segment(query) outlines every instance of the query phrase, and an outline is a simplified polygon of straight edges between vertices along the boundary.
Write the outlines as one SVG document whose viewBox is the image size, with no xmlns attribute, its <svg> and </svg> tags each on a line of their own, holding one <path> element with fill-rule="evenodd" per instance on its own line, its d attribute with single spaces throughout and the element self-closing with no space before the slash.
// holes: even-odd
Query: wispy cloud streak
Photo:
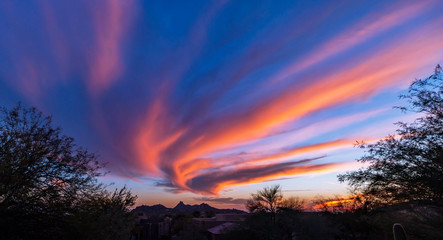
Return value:
<svg viewBox="0 0 443 240">
<path fill-rule="evenodd" d="M 91 51 L 90 65 L 89 85 L 90 89 L 96 93 L 105 90 L 110 87 L 117 78 L 121 75 L 124 68 L 123 56 L 122 56 L 125 37 L 131 32 L 126 31 L 132 28 L 130 26 L 134 11 L 134 1 L 109 0 L 102 4 L 93 4 L 89 7 L 92 14 L 92 21 L 94 36 L 94 42 Z"/>
<path fill-rule="evenodd" d="M 383 13 L 377 13 L 364 18 L 349 29 L 340 34 L 339 34 L 320 46 L 314 51 L 305 56 L 303 56 L 301 61 L 296 61 L 278 72 L 273 78 L 273 82 L 280 81 L 289 77 L 303 70 L 305 70 L 335 55 L 344 53 L 362 43 L 366 42 L 380 34 L 390 29 L 400 25 L 420 15 L 423 11 L 432 6 L 432 1 L 423 1 L 414 3 L 411 5 L 402 6 L 400 5 L 392 7 Z"/>
<path fill-rule="evenodd" d="M 31 2 L 29 6 L 18 2 L 2 2 L 0 12 L 0 68 L 0 85 L 13 89 L 18 97 L 59 117 L 77 139 L 91 144 L 91 148 L 99 152 L 114 173 L 143 182 L 146 176 L 156 179 L 158 186 L 174 192 L 191 192 L 206 195 L 217 195 L 224 189 L 242 185 L 331 172 L 355 168 L 355 163 L 335 158 L 334 152 L 351 150 L 354 140 L 370 140 L 380 137 L 367 134 L 368 121 L 383 122 L 388 118 L 387 103 L 379 99 L 387 96 L 391 100 L 396 91 L 443 59 L 443 19 L 436 11 L 437 1 L 382 3 L 324 4 L 319 8 L 316 4 L 288 1 L 277 5 L 265 2 L 253 5 L 235 1 L 203 1 L 199 4 L 184 2 L 169 6 L 160 3 L 111 0 L 105 1 L 50 2 L 46 1 Z M 236 204 L 233 198 L 204 198 L 208 200 Z"/>
<path fill-rule="evenodd" d="M 241 204 L 245 204 L 247 201 L 247 199 L 234 198 L 230 197 L 223 198 L 209 197 L 202 197 L 198 198 L 195 198 L 195 200 L 205 202 L 212 202 L 226 204 L 234 204 L 238 205 Z"/>
<path fill-rule="evenodd" d="M 167 148 L 161 156 L 161 168 L 170 178 L 174 185 L 191 191 L 217 193 L 224 186 L 234 185 L 243 182 L 255 182 L 241 177 L 242 172 L 230 172 L 229 176 L 238 176 L 239 180 L 224 181 L 224 175 L 211 181 L 209 176 L 213 177 L 218 175 L 213 173 L 206 175 L 205 170 L 217 165 L 207 159 L 201 157 L 218 151 L 222 148 L 261 138 L 280 125 L 302 118 L 316 112 L 348 103 L 361 101 L 367 99 L 382 89 L 394 85 L 398 81 L 402 81 L 409 69 L 413 69 L 417 58 L 428 56 L 436 49 L 441 49 L 440 37 L 425 39 L 415 34 L 405 36 L 405 41 L 400 44 L 387 44 L 381 49 L 363 59 L 359 59 L 353 68 L 344 69 L 318 79 L 305 80 L 303 85 L 298 84 L 261 101 L 240 113 L 231 113 L 227 115 L 217 116 L 217 119 L 210 119 L 205 123 L 191 128 Z M 388 23 L 389 26 L 395 26 L 401 17 L 410 19 L 408 13 L 412 10 L 409 8 L 398 15 L 385 17 L 394 23 Z M 291 151 L 274 156 L 261 158 L 265 161 L 291 155 Z M 254 169 L 257 181 L 263 181 L 262 175 L 266 175 L 258 169 Z M 412 50 L 416 43 L 425 46 L 419 51 Z M 428 30 L 437 26 L 439 22 L 427 26 Z M 210 183 L 215 185 L 211 188 L 201 183 Z M 350 45 L 354 45 L 357 40 L 353 39 Z M 218 180 L 225 184 L 215 184 Z M 319 148 L 327 146 L 319 144 Z M 342 140 L 335 142 L 343 144 Z M 381 25 L 377 21 L 374 25 Z M 274 80 L 271 76 L 270 81 Z M 275 166 L 279 166 L 277 162 Z"/>
</svg>

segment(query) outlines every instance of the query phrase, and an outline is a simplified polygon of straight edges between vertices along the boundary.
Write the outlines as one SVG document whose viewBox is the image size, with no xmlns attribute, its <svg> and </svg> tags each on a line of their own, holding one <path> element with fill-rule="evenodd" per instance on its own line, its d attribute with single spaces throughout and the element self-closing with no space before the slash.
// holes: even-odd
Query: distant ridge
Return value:
<svg viewBox="0 0 443 240">
<path fill-rule="evenodd" d="M 202 214 L 207 213 L 220 214 L 225 213 L 236 213 L 238 214 L 246 212 L 236 209 L 220 209 L 210 206 L 209 204 L 203 203 L 199 205 L 191 205 L 185 204 L 181 201 L 173 208 L 168 208 L 163 205 L 159 204 L 151 206 L 147 205 L 142 205 L 137 207 L 132 211 L 138 212 L 142 212 L 148 215 L 161 215 L 170 214 L 185 213 L 189 213 L 191 214 L 198 210 Z"/>
</svg>

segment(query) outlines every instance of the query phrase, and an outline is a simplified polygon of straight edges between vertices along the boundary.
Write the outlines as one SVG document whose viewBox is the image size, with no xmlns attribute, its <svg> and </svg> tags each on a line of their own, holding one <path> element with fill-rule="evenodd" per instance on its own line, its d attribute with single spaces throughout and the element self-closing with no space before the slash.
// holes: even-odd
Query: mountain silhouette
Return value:
<svg viewBox="0 0 443 240">
<path fill-rule="evenodd" d="M 137 207 L 132 211 L 138 212 L 142 212 L 148 215 L 161 215 L 168 214 L 187 213 L 191 214 L 197 211 L 201 213 L 211 213 L 215 214 L 230 213 L 244 213 L 246 212 L 236 209 L 220 209 L 210 206 L 209 204 L 203 203 L 199 205 L 190 205 L 183 203 L 181 200 L 176 206 L 172 208 L 168 208 L 163 205 L 159 204 L 151 206 L 147 205 L 142 205 Z"/>
</svg>

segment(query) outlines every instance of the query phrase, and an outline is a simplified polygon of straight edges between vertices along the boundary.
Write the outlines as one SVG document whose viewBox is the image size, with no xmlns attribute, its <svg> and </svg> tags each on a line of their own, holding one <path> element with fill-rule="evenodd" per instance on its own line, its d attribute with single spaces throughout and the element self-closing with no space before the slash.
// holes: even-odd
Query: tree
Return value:
<svg viewBox="0 0 443 240">
<path fill-rule="evenodd" d="M 83 199 L 78 206 L 74 209 L 73 214 L 66 219 L 71 223 L 72 230 L 69 234 L 69 239 L 127 239 L 135 224 L 135 216 L 129 211 L 128 207 L 133 206 L 136 198 L 125 186 L 121 189 L 115 189 L 113 193 L 105 191 L 88 198 Z"/>
<path fill-rule="evenodd" d="M 270 187 L 266 187 L 255 194 L 251 194 L 251 199 L 247 200 L 246 207 L 253 214 L 248 218 L 246 222 L 249 228 L 256 237 L 260 236 L 264 239 L 276 239 L 275 235 L 277 234 L 276 223 L 276 215 L 278 208 L 280 202 L 282 201 L 283 197 L 281 193 L 281 185 L 275 185 Z"/>
<path fill-rule="evenodd" d="M 270 187 L 266 187 L 254 194 L 252 194 L 246 205 L 247 208 L 251 213 L 245 222 L 243 228 L 232 234 L 234 240 L 236 236 L 242 239 L 292 239 L 292 234 L 298 226 L 298 216 L 304 204 L 302 200 L 293 197 L 286 199 L 283 198 L 280 185 L 275 185 Z"/>
<path fill-rule="evenodd" d="M 250 212 L 268 212 L 274 215 L 279 211 L 289 210 L 296 211 L 301 211 L 304 206 L 304 201 L 296 197 L 284 198 L 281 192 L 281 185 L 275 185 L 271 187 L 265 187 L 264 189 L 260 190 L 255 194 L 251 194 L 251 199 L 247 200 L 246 207 Z"/>
<path fill-rule="evenodd" d="M 304 207 L 305 202 L 299 198 L 297 197 L 290 197 L 284 199 L 279 203 L 278 208 L 279 211 L 285 211 L 285 210 L 289 211 L 293 211 L 300 212 Z"/>
<path fill-rule="evenodd" d="M 136 198 L 125 188 L 109 193 L 103 184 L 98 183 L 97 178 L 102 175 L 100 171 L 103 165 L 98 162 L 95 155 L 76 145 L 73 139 L 62 134 L 60 128 L 53 128 L 50 117 L 45 117 L 34 108 L 25 108 L 20 104 L 10 110 L 4 107 L 0 108 L 0 236 L 9 239 L 27 239 L 31 238 L 60 239 L 79 239 L 73 232 L 78 229 L 83 235 L 79 237 L 85 239 L 91 239 L 103 230 L 119 229 L 118 223 L 121 219 L 130 221 L 130 217 L 127 207 L 132 206 Z M 113 219 L 101 219 L 112 222 L 106 224 L 98 217 L 107 215 Z M 94 225 L 96 229 L 87 229 Z M 129 230 L 120 228 L 124 232 Z"/>
<path fill-rule="evenodd" d="M 251 212 L 265 211 L 274 214 L 276 213 L 278 205 L 281 201 L 283 197 L 281 193 L 281 186 L 279 185 L 275 185 L 271 187 L 266 187 L 262 190 L 260 190 L 255 194 L 251 194 L 251 199 L 248 200 L 246 205 L 247 209 Z"/>
<path fill-rule="evenodd" d="M 438 64 L 434 74 L 424 80 L 417 80 L 410 85 L 408 93 L 400 97 L 406 99 L 410 105 L 399 108 L 405 111 L 410 111 L 418 114 L 418 118 L 411 123 L 399 122 L 397 133 L 373 144 L 365 144 L 359 145 L 366 150 L 366 155 L 359 159 L 360 162 L 367 163 L 368 167 L 353 172 L 349 172 L 338 176 L 340 182 L 347 181 L 355 193 L 364 195 L 375 205 L 388 205 L 407 202 L 422 203 L 443 206 L 443 75 L 442 68 Z"/>
</svg>

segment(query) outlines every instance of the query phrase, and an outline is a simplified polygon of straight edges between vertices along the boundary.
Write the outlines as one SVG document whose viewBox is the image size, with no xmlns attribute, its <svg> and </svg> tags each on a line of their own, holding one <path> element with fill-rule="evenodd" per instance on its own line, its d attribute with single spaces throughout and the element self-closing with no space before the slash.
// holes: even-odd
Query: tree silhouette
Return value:
<svg viewBox="0 0 443 240">
<path fill-rule="evenodd" d="M 258 212 L 263 211 L 268 212 L 272 215 L 272 220 L 275 224 L 275 215 L 277 211 L 280 202 L 282 201 L 283 197 L 281 193 L 281 185 L 275 185 L 271 187 L 265 187 L 264 189 L 260 190 L 255 194 L 251 194 L 251 199 L 248 200 L 246 205 L 247 209 L 251 212 Z"/>
<path fill-rule="evenodd" d="M 337 176 L 340 182 L 347 181 L 355 192 L 369 198 L 374 205 L 380 204 L 385 205 L 407 202 L 423 203 L 442 206 L 443 201 L 443 75 L 441 67 L 437 66 L 434 74 L 424 80 L 417 80 L 410 85 L 408 93 L 400 97 L 408 101 L 410 105 L 399 108 L 405 111 L 417 112 L 419 117 L 412 123 L 397 122 L 399 128 L 396 134 L 388 137 L 374 144 L 362 144 L 361 147 L 367 150 L 367 154 L 361 158 L 360 162 L 368 163 L 369 167 Z"/>
<path fill-rule="evenodd" d="M 246 204 L 247 209 L 251 212 L 244 224 L 239 230 L 231 235 L 232 239 L 292 239 L 292 234 L 299 226 L 299 214 L 304 204 L 302 200 L 293 197 L 286 199 L 283 198 L 280 185 L 275 185 L 270 187 L 266 187 L 254 194 L 251 194 L 251 197 Z"/>
<path fill-rule="evenodd" d="M 89 239 L 106 238 L 112 234 L 116 234 L 113 238 L 119 239 L 116 231 L 123 233 L 130 230 L 131 216 L 126 207 L 134 205 L 135 197 L 125 188 L 111 193 L 106 190 L 104 185 L 98 183 L 97 178 L 103 174 L 99 171 L 103 166 L 98 162 L 95 155 L 76 145 L 73 139 L 62 134 L 60 128 L 51 127 L 51 117 L 45 117 L 34 108 L 27 109 L 20 104 L 10 110 L 4 108 L 0 108 L 0 235 L 7 239 Z"/>
</svg>

